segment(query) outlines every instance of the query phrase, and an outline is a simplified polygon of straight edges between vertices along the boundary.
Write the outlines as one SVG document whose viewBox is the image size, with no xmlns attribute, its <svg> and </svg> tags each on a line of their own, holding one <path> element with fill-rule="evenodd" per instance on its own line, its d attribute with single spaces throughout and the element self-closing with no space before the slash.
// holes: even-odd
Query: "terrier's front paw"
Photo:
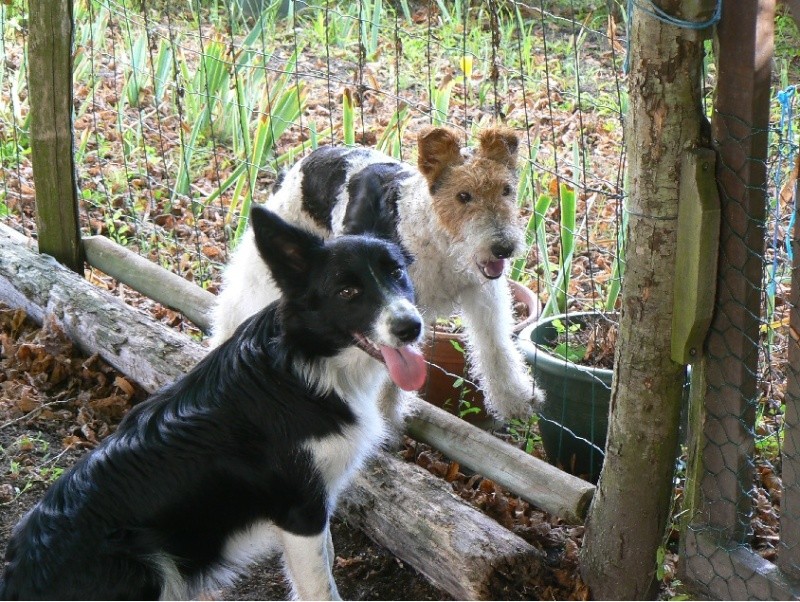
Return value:
<svg viewBox="0 0 800 602">
<path fill-rule="evenodd" d="M 541 389 L 533 383 L 533 396 L 530 401 L 534 412 L 540 411 L 545 401 L 545 395 L 544 390 Z"/>
<path fill-rule="evenodd" d="M 511 390 L 491 396 L 490 408 L 494 414 L 505 421 L 518 420 L 526 422 L 540 409 L 544 402 L 544 392 L 529 380 L 527 387 L 520 387 L 515 390 Z"/>
</svg>

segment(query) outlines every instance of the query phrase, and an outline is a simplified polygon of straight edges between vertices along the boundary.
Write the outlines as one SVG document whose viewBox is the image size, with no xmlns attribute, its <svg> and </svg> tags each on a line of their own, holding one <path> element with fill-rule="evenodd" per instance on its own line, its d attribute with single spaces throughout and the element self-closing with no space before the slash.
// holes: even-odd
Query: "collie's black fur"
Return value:
<svg viewBox="0 0 800 602">
<path fill-rule="evenodd" d="M 384 427 L 374 401 L 386 367 L 355 345 L 366 346 L 369 353 L 383 352 L 393 377 L 410 387 L 425 373 L 417 352 L 406 347 L 419 339 L 421 327 L 402 251 L 392 243 L 350 235 L 327 243 L 290 225 L 258 206 L 251 215 L 258 248 L 285 297 L 243 323 L 234 336 L 207 356 L 191 372 L 130 411 L 115 433 L 61 477 L 17 526 L 8 547 L 0 593 L 1 599 L 133 599 L 188 598 L 231 581 L 246 565 L 270 553 L 282 552 L 295 594 L 304 598 L 336 598 L 338 594 L 330 572 L 329 516 L 349 475 L 380 442 Z"/>
</svg>

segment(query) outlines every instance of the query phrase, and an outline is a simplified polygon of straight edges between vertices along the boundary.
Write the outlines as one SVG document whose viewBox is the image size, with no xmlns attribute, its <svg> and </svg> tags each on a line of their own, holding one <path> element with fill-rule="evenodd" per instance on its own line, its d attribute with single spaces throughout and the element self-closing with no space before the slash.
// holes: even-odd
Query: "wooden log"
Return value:
<svg viewBox="0 0 800 602">
<path fill-rule="evenodd" d="M 455 496 L 446 482 L 424 474 L 417 467 L 398 461 L 385 452 L 380 452 L 374 469 L 364 471 L 343 496 L 342 515 L 351 524 L 363 530 L 455 598 L 499 597 L 506 586 L 535 576 L 541 569 L 543 555 L 524 541 Z M 205 348 L 90 284 L 46 255 L 38 255 L 14 242 L 5 227 L 0 226 L 0 300 L 26 310 L 31 317 L 40 322 L 48 315 L 54 315 L 67 333 L 85 353 L 98 353 L 113 366 L 152 391 L 184 374 L 208 352 Z"/>
<path fill-rule="evenodd" d="M 490 434 L 453 416 L 447 412 L 420 400 L 411 401 L 412 414 L 407 423 L 408 433 L 414 438 L 434 446 L 452 459 L 488 478 L 534 505 L 571 523 L 580 524 L 584 519 L 595 488 L 592 484 L 558 469 L 543 461 L 499 440 Z"/>
<path fill-rule="evenodd" d="M 125 373 L 151 392 L 191 369 L 207 352 L 205 348 L 186 337 L 154 321 L 144 313 L 131 308 L 105 291 L 93 286 L 46 255 L 38 255 L 18 243 L 20 235 L 0 225 L 0 298 L 11 305 L 22 308 L 35 320 L 41 323 L 47 315 L 52 314 L 57 318 L 68 336 L 87 354 L 98 352 L 112 365 Z"/>
<path fill-rule="evenodd" d="M 538 459 L 515 448 L 479 429 L 429 404 L 420 401 L 412 405 L 412 415 L 407 424 L 409 434 L 417 440 L 435 447 L 456 461 L 486 477 L 538 507 L 568 522 L 582 523 L 595 488 L 590 483 L 561 471 Z M 206 332 L 210 330 L 210 313 L 214 298 L 212 294 L 148 261 L 104 237 L 96 236 L 85 240 L 86 255 L 90 264 L 161 303 L 181 311 L 191 310 L 184 314 Z"/>
<path fill-rule="evenodd" d="M 348 521 L 355 520 L 368 536 L 422 573 L 429 581 L 459 600 L 491 599 L 502 600 L 532 584 L 542 569 L 543 554 L 474 508 L 465 505 L 451 492 L 442 490 L 442 481 L 415 465 L 409 465 L 387 454 L 381 454 L 378 459 L 356 477 L 354 486 L 341 499 L 340 510 Z M 413 490 L 413 501 L 408 497 Z"/>
<path fill-rule="evenodd" d="M 180 312 L 205 332 L 210 332 L 211 320 L 210 311 L 214 296 L 195 284 L 102 236 L 92 236 L 83 239 L 83 247 L 87 262 L 148 297 L 162 304 Z"/>
</svg>

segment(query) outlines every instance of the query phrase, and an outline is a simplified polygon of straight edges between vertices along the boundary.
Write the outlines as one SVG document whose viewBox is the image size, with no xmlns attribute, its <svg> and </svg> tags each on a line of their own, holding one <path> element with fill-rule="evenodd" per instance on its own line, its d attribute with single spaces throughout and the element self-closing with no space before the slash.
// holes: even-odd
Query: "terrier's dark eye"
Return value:
<svg viewBox="0 0 800 602">
<path fill-rule="evenodd" d="M 350 300 L 356 297 L 361 294 L 361 290 L 356 287 L 345 287 L 338 292 L 338 296 L 346 300 Z"/>
<path fill-rule="evenodd" d="M 512 187 L 508 184 L 506 184 L 503 189 L 502 194 L 504 196 L 509 196 L 512 192 Z"/>
<path fill-rule="evenodd" d="M 458 193 L 458 199 L 463 203 L 467 203 L 472 200 L 472 195 L 468 192 L 463 191 Z"/>
</svg>

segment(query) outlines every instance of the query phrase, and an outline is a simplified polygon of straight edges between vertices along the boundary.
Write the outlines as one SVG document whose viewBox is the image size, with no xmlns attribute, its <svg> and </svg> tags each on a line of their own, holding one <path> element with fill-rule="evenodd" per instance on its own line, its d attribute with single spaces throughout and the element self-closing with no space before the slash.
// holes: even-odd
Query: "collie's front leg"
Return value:
<svg viewBox="0 0 800 602">
<path fill-rule="evenodd" d="M 302 536 L 283 531 L 281 536 L 283 544 L 284 560 L 287 576 L 292 585 L 295 598 L 301 600 L 341 600 L 332 574 L 333 556 L 333 547 L 328 524 L 321 533 L 310 536 Z"/>
<path fill-rule="evenodd" d="M 486 282 L 465 293 L 461 300 L 467 345 L 467 351 L 473 377 L 477 379 L 485 395 L 488 409 L 505 420 L 516 419 L 526 420 L 532 416 L 544 399 L 542 391 L 535 386 L 528 367 L 512 338 L 513 326 L 512 299 L 509 287 L 505 278 Z"/>
</svg>

